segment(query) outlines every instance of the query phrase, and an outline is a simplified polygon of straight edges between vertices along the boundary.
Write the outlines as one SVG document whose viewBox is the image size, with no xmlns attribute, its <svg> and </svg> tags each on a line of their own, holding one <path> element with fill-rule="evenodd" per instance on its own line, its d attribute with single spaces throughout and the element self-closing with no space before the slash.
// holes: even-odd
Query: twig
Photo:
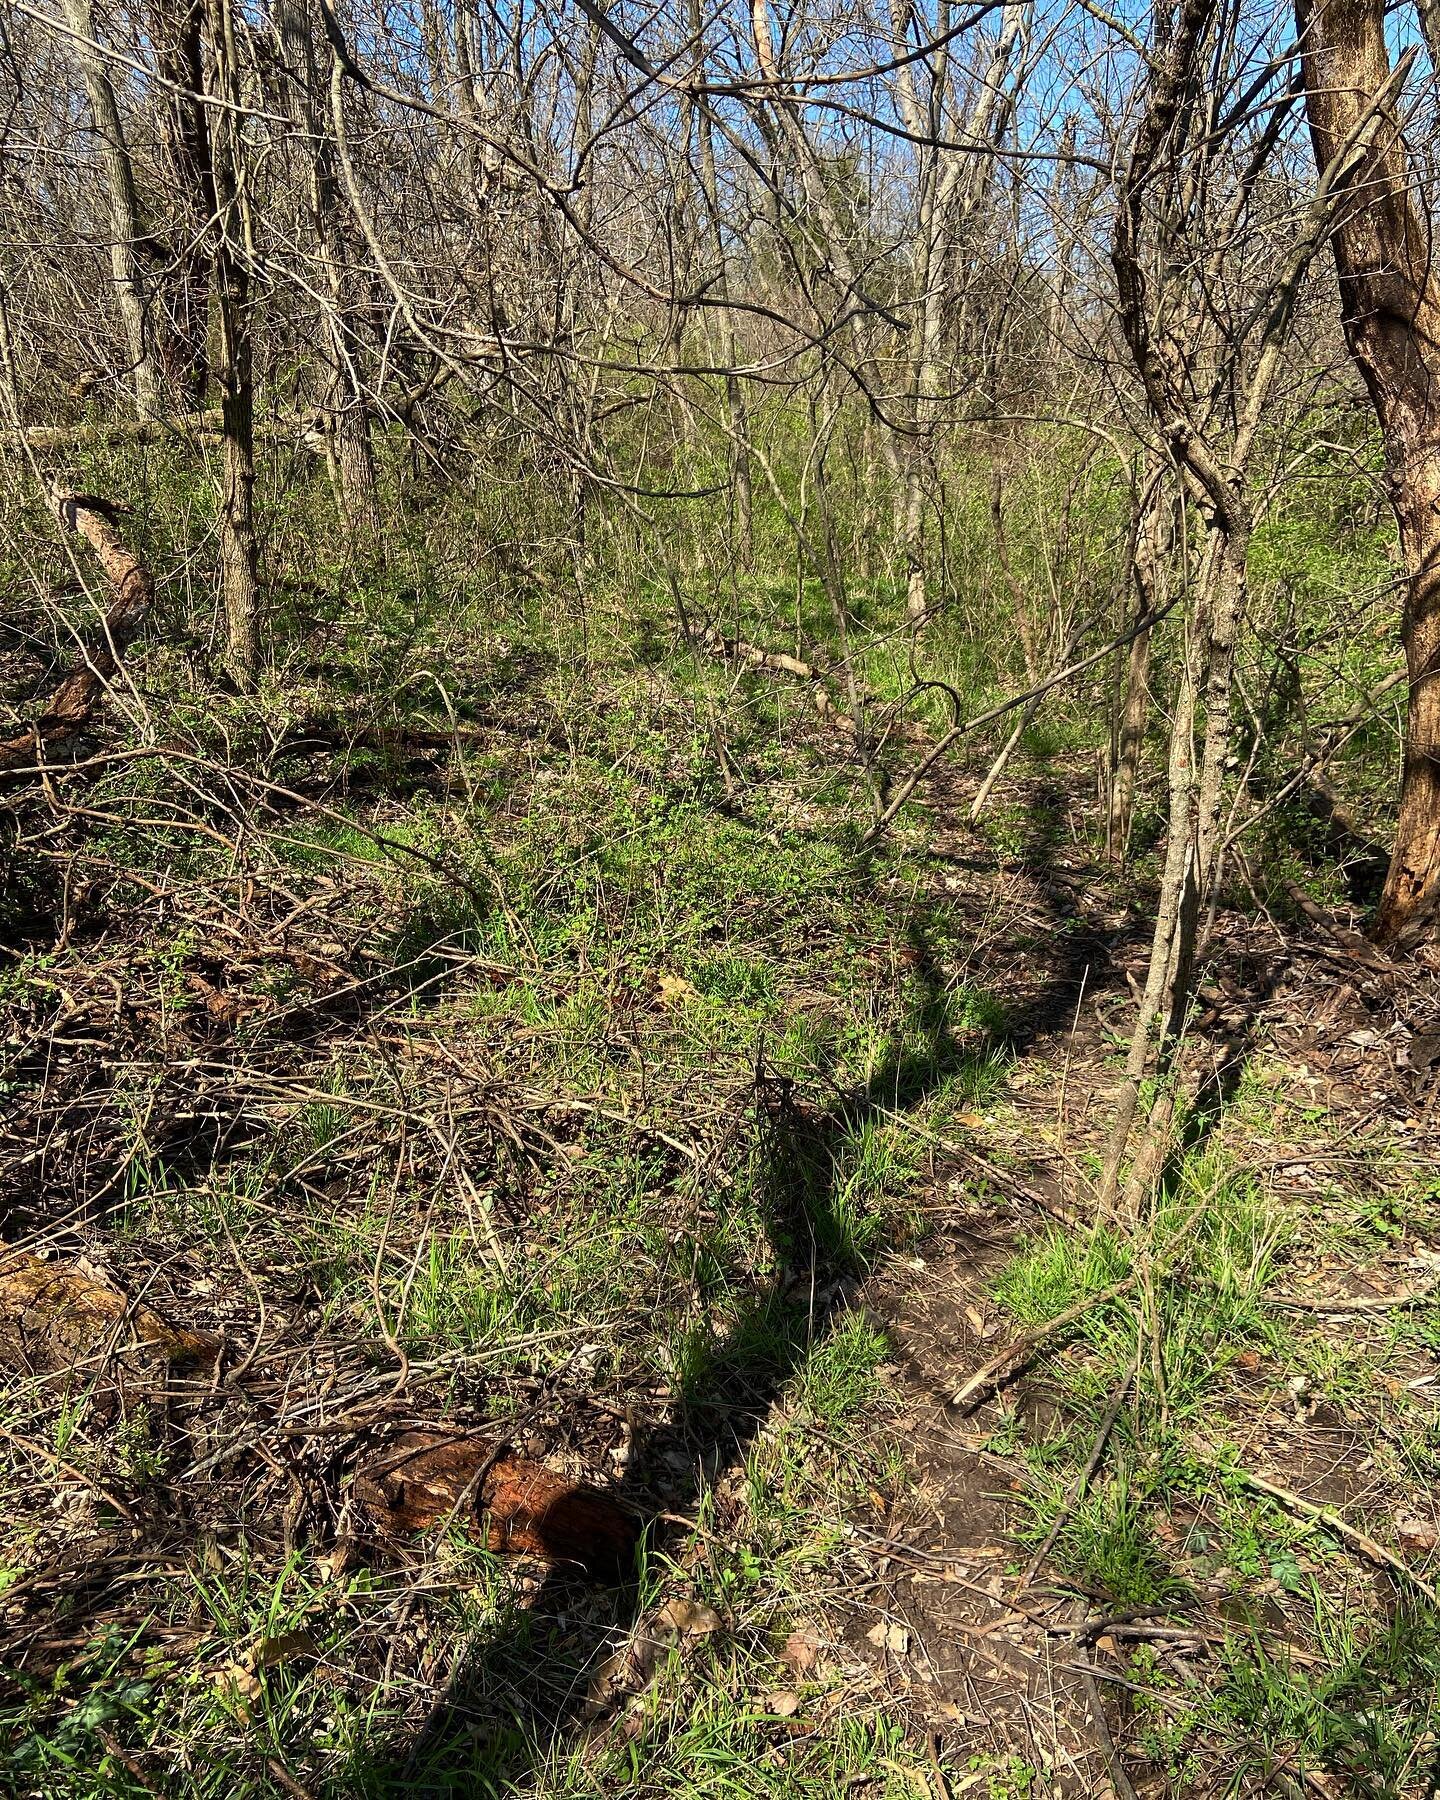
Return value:
<svg viewBox="0 0 1440 1800">
<path fill-rule="evenodd" d="M 940 1760 L 939 1751 L 941 1741 L 939 1733 L 931 1732 L 926 1735 L 926 1743 L 933 1774 L 938 1800 L 952 1800 L 952 1792 L 946 1775 Z"/>
<path fill-rule="evenodd" d="M 1089 1483 L 1098 1468 L 1110 1434 L 1138 1369 L 1139 1355 L 1138 1350 L 1117 1389 L 1102 1420 L 1086 1464 L 1072 1483 L 1045 1538 L 1031 1559 L 1021 1578 L 1021 1592 L 1030 1587 L 1076 1505 L 1083 1499 Z"/>
<path fill-rule="evenodd" d="M 255 1335 L 248 1349 L 229 1377 L 233 1385 L 238 1385 L 254 1363 L 264 1337 L 267 1321 L 267 1309 L 263 1288 L 246 1263 L 235 1240 L 228 1218 L 222 1205 L 219 1210 L 225 1237 L 243 1276 L 255 1296 L 260 1311 Z M 216 1368 L 218 1378 L 220 1360 L 217 1355 Z"/>
<path fill-rule="evenodd" d="M 1314 1298 L 1268 1294 L 1264 1295 L 1265 1302 L 1285 1309 L 1323 1314 L 1376 1313 L 1402 1309 L 1422 1302 L 1440 1290 L 1440 1279 L 1404 1293 L 1391 1296 L 1323 1297 Z"/>
<path fill-rule="evenodd" d="M 313 1800 L 312 1792 L 296 1780 L 279 1760 L 271 1755 L 266 1757 L 266 1766 L 271 1776 L 292 1800 Z"/>
<path fill-rule="evenodd" d="M 55 1469 L 80 1483 L 102 1498 L 123 1518 L 133 1521 L 133 1513 L 107 1489 L 72 1463 L 45 1447 L 0 1425 L 0 1436 L 22 1449 L 49 1461 Z"/>
<path fill-rule="evenodd" d="M 1433 1585 L 1416 1573 L 1400 1558 L 1369 1536 L 1348 1523 L 1330 1508 L 1312 1501 L 1239 1467 L 1226 1469 L 1246 1485 L 1270 1497 L 1288 1509 L 1312 1519 L 1343 1540 L 1367 1560 L 1386 1568 L 1425 1597 L 1432 1606 L 1440 1606 L 1440 1596 Z"/>
<path fill-rule="evenodd" d="M 136 1758 L 126 1751 L 110 1731 L 98 1724 L 94 1730 L 107 1752 L 119 1762 L 147 1795 L 154 1796 L 156 1800 L 166 1800 L 164 1790 L 156 1786 Z"/>
<path fill-rule="evenodd" d="M 1125 1771 L 1120 1756 L 1109 1729 L 1093 1668 L 1088 1666 L 1088 1657 L 1085 1665 L 1080 1667 L 1081 1680 L 1085 1691 L 1089 1710 L 1111 1782 L 1119 1800 L 1138 1800 L 1138 1796 Z"/>
<path fill-rule="evenodd" d="M 971 1376 L 952 1397 L 951 1405 L 963 1408 L 1029 1356 L 1042 1344 L 1095 1308 L 1107 1303 L 1132 1289 L 1140 1278 L 1138 1268 L 1118 1282 L 1084 1298 L 1043 1324 L 1027 1332 Z"/>
</svg>

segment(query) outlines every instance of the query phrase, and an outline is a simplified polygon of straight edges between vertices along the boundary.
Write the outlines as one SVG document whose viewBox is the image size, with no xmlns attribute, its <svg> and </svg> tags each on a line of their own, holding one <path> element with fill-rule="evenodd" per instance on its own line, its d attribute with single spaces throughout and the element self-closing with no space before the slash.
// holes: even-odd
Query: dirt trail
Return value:
<svg viewBox="0 0 1440 1800">
<path fill-rule="evenodd" d="M 854 1610 L 850 1641 L 933 1742 L 938 1793 L 985 1792 L 996 1764 L 1028 1769 L 1015 1793 L 1100 1796 L 1170 1792 L 1166 1778 L 1125 1742 L 1133 1709 L 1111 1628 L 1122 1608 L 1044 1565 L 1024 1580 L 1028 1553 L 1017 1544 L 1024 1462 L 987 1448 L 1005 1416 L 994 1395 L 972 1410 L 956 1409 L 951 1396 L 1016 1330 L 991 1297 L 995 1276 L 1027 1236 L 1053 1226 L 1056 1212 L 1092 1216 L 1083 1168 L 1102 1144 L 1136 981 L 1143 978 L 1149 922 L 1118 904 L 1110 874 L 1045 842 L 1024 847 L 998 873 L 961 829 L 935 838 L 952 872 L 941 879 L 974 919 L 985 972 L 1007 971 L 1016 1052 L 1005 1128 L 978 1139 L 1011 1173 L 987 1194 L 972 1163 L 935 1154 L 931 1235 L 866 1292 L 890 1338 L 909 1480 L 880 1519 L 857 1520 L 854 1533 L 871 1558 L 872 1583 Z M 1272 921 L 1221 910 L 1203 962 L 1190 1058 L 1204 1106 L 1229 1100 L 1250 1068 L 1263 1065 L 1283 1096 L 1311 1101 L 1334 1142 L 1351 1138 L 1354 1160 L 1283 1139 L 1247 1147 L 1266 1189 L 1280 1206 L 1312 1200 L 1321 1176 L 1374 1182 L 1360 1145 L 1363 1132 L 1392 1126 L 1405 1153 L 1428 1149 L 1440 1167 L 1440 995 L 1425 970 L 1373 966 L 1338 934 L 1290 934 Z M 1286 1395 L 1282 1369 L 1257 1371 L 1249 1440 L 1282 1484 L 1312 1503 L 1345 1508 L 1378 1496 L 1365 1432 L 1321 1395 Z M 1310 1261 L 1289 1272 L 1295 1287 L 1382 1297 L 1414 1285 L 1401 1232 L 1358 1281 Z M 1005 1388 L 1004 1402 L 1037 1438 L 1063 1423 L 1042 1355 Z M 1044 781 L 1018 799 L 1024 817 L 1064 811 L 1063 794 Z M 1261 1599 L 1260 1619 L 1301 1651 L 1281 1593 Z M 1197 1635 L 1225 1626 L 1227 1602 L 1200 1586 Z M 957 816 L 958 793 L 931 794 L 940 816 Z M 1434 1383 L 1433 1356 L 1416 1363 L 1422 1382 Z M 1319 1773 L 1309 1778 L 1316 1792 L 1340 1793 Z"/>
</svg>

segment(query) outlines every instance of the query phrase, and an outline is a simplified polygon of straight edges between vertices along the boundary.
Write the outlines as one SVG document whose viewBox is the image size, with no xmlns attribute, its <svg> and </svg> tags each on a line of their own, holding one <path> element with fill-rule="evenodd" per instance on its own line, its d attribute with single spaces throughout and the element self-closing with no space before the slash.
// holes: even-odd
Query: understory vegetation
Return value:
<svg viewBox="0 0 1440 1800">
<path fill-rule="evenodd" d="M 1091 1108 L 1124 1052 L 1125 990 L 1094 956 L 1142 939 L 1159 846 L 1155 768 L 1146 770 L 1129 865 L 1112 871 L 1092 801 L 1103 714 L 1070 691 L 1032 723 L 992 810 L 966 822 L 984 744 L 878 843 L 867 842 L 864 776 L 809 683 L 692 645 L 633 545 L 595 551 L 583 621 L 547 587 L 504 592 L 425 551 L 496 529 L 450 513 L 352 582 L 337 561 L 333 620 L 311 587 L 258 695 L 215 700 L 183 589 L 135 686 L 149 742 L 98 757 L 83 796 L 16 834 L 7 894 L 11 1201 L 32 1242 L 81 1240 L 125 1291 L 223 1339 L 241 1377 L 174 1410 L 101 1374 L 10 1380 L 3 1429 L 13 1472 L 4 1597 L 18 1628 L 5 1721 L 11 1782 L 34 1793 L 434 1792 L 879 1793 L 1042 1791 L 1064 1760 L 971 1714 L 931 1762 L 920 1666 L 866 1636 L 887 1605 L 873 1557 L 917 1481 L 906 1447 L 917 1396 L 966 1374 L 961 1340 L 896 1367 L 889 1283 L 970 1209 L 1004 1253 L 964 1279 L 1003 1337 L 1079 1314 L 985 1410 L 984 1484 L 1011 1497 L 994 1567 L 1006 1593 L 1044 1547 L 1033 1593 L 1089 1597 L 1081 1650 L 1121 1678 L 1125 1756 L 1177 1791 L 1290 1777 L 1406 1794 L 1433 1754 L 1438 1628 L 1423 1581 L 1392 1588 L 1334 1521 L 1253 1486 L 1258 1471 L 1293 1493 L 1338 1457 L 1345 1525 L 1386 1545 L 1436 1481 L 1431 1301 L 1330 1318 L 1288 1310 L 1287 1296 L 1402 1272 L 1437 1255 L 1431 1127 L 1326 1104 L 1291 1056 L 1248 1052 L 1220 1093 L 1198 1089 L 1143 1227 L 1051 1217 L 1030 1194 L 1080 1195 L 1101 1165 Z M 633 1587 L 562 1594 L 452 1524 L 418 1548 L 366 1547 L 342 1494 L 379 1423 L 411 1416 L 479 1424 L 662 1507 Z M 1314 651 L 1301 665 L 1337 713 L 1374 681 L 1378 656 L 1324 628 L 1324 584 L 1374 576 L 1375 527 L 1300 511 L 1308 534 L 1265 545 L 1269 602 L 1284 619 L 1300 584 Z M 1338 906 L 1345 870 L 1271 814 L 1222 902 L 1291 939 L 1304 928 L 1288 886 Z M 597 1666 L 678 1594 L 711 1628 L 665 1646 L 615 1723 L 589 1720 Z M 1001 608 L 978 600 L 930 650 L 974 713 L 1005 691 Z M 1353 806 L 1382 812 L 1380 737 L 1358 737 L 1334 770 Z M 866 682 L 881 692 L 896 594 L 876 584 Z M 175 558 L 163 476 L 140 541 L 157 568 Z M 752 579 L 733 588 L 732 637 L 759 631 L 767 600 Z M 1092 985 L 1053 996 L 1057 941 L 1088 958 Z M 1277 674 L 1257 632 L 1256 692 Z M 1091 558 L 1114 555 L 1102 505 Z M 904 724 L 907 756 L 936 721 Z M 827 643 L 816 607 L 801 642 Z"/>
<path fill-rule="evenodd" d="M 1429 266 L 1440 13 L 1357 0 L 1164 5 L 756 6 L 51 0 L 4 10 L 0 64 L 0 1592 L 0 1793 L 21 1800 L 379 1800 L 398 1795 L 715 1800 L 1435 1800 L 1440 1791 L 1440 434 L 1440 286 Z"/>
</svg>

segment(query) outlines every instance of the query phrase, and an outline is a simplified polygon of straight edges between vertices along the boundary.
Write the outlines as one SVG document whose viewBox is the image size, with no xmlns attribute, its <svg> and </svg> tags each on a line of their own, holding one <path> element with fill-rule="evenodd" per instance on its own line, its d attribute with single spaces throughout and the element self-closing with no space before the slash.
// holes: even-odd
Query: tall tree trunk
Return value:
<svg viewBox="0 0 1440 1800">
<path fill-rule="evenodd" d="M 1169 1134 L 1176 1098 L 1171 1065 L 1184 1025 L 1197 944 L 1200 916 L 1218 875 L 1225 773 L 1230 744 L 1234 658 L 1246 601 L 1245 563 L 1249 526 L 1237 515 L 1229 526 L 1213 521 L 1198 581 L 1199 597 L 1192 641 L 1187 644 L 1172 721 L 1167 848 L 1149 966 L 1100 1185 L 1101 1204 L 1112 1205 L 1151 1056 L 1161 1085 L 1150 1114 L 1145 1142 L 1125 1188 L 1125 1213 L 1133 1217 L 1158 1176 L 1170 1143 Z M 1204 730 L 1197 763 L 1194 748 L 1198 660 L 1203 668 Z"/>
<path fill-rule="evenodd" d="M 347 531 L 355 541 L 372 542 L 379 527 L 369 405 L 355 363 L 358 345 L 341 222 L 344 212 L 333 141 L 320 101 L 313 31 L 307 0 L 277 0 L 274 16 L 286 70 L 286 104 L 307 161 L 307 186 L 312 230 L 325 298 L 320 307 L 318 346 L 322 373 L 320 400 Z"/>
<path fill-rule="evenodd" d="M 219 321 L 219 383 L 221 391 L 223 458 L 219 531 L 222 589 L 227 635 L 227 663 L 237 683 L 247 689 L 254 686 L 260 659 L 260 612 L 253 507 L 254 470 L 252 353 L 248 314 L 248 277 L 227 250 L 217 259 L 216 275 Z"/>
<path fill-rule="evenodd" d="M 1149 711 L 1149 675 L 1153 638 L 1153 625 L 1138 631 L 1127 649 L 1112 727 L 1106 846 L 1111 860 L 1121 865 L 1126 861 L 1133 819 L 1135 789 Z M 1153 613 L 1161 602 L 1174 546 L 1173 499 L 1157 470 L 1153 478 L 1153 489 L 1139 521 L 1131 559 L 1137 621 Z"/>
<path fill-rule="evenodd" d="M 725 303 L 729 298 L 727 260 L 719 193 L 713 120 L 707 107 L 694 106 L 694 122 L 697 130 L 701 187 L 710 228 L 711 246 L 716 258 L 716 273 L 712 289 L 718 302 L 720 360 L 725 370 L 726 407 L 737 538 L 741 560 L 747 567 L 753 558 L 753 488 L 746 405 L 736 366 L 738 347 L 734 319 Z M 705 76 L 705 55 L 700 0 L 690 0 L 689 25 L 696 56 L 695 77 L 702 82 Z"/>
<path fill-rule="evenodd" d="M 924 516 L 927 482 L 936 472 L 937 397 L 948 253 L 983 199 L 1010 110 L 1004 87 L 1017 51 L 1023 56 L 1030 10 L 1029 0 L 1003 8 L 1001 28 L 970 114 L 954 134 L 968 145 L 965 153 L 938 147 L 946 135 L 949 47 L 937 51 L 931 64 L 930 107 L 922 107 L 908 63 L 896 72 L 896 89 L 903 118 L 920 145 L 919 195 L 912 258 L 916 323 L 907 382 L 910 431 L 898 499 L 896 524 L 904 554 L 907 579 L 907 617 L 922 619 L 928 606 Z M 908 4 L 892 5 L 892 29 L 897 43 L 907 40 Z M 950 28 L 947 4 L 937 14 L 936 37 L 944 45 Z"/>
<path fill-rule="evenodd" d="M 147 332 L 145 292 L 140 270 L 141 249 L 144 239 L 133 169 L 104 55 L 94 46 L 95 28 L 90 0 L 65 0 L 68 22 L 77 39 L 75 46 L 82 68 L 92 118 L 105 171 L 110 220 L 109 254 L 114 288 L 129 360 L 128 374 L 140 418 L 156 417 L 160 409 L 160 396 Z"/>
<path fill-rule="evenodd" d="M 183 224 L 159 285 L 160 314 L 156 336 L 156 355 L 170 392 L 190 411 L 204 405 L 208 380 L 208 345 L 209 271 L 206 241 L 214 226 L 216 204 L 204 87 L 203 30 L 204 0 L 159 0 L 152 14 L 159 75 L 169 84 L 160 133 Z"/>
<path fill-rule="evenodd" d="M 227 661 L 232 676 L 244 689 L 254 687 L 261 656 L 261 622 L 253 507 L 254 467 L 253 377 L 246 213 L 246 179 L 237 139 L 241 94 L 230 0 L 211 0 L 212 62 L 216 97 L 227 103 L 211 140 L 217 204 L 214 279 L 217 300 L 219 353 L 217 375 L 221 393 L 223 459 L 219 529 L 222 593 L 227 633 Z"/>
<path fill-rule="evenodd" d="M 1429 218 L 1413 196 L 1414 175 L 1392 98 L 1379 108 L 1384 127 L 1349 179 L 1349 194 L 1334 217 L 1331 232 L 1346 342 L 1367 387 L 1383 435 L 1387 478 L 1408 577 L 1400 620 L 1410 684 L 1396 840 L 1374 930 L 1382 942 L 1401 945 L 1435 933 L 1440 921 L 1440 287 L 1431 271 L 1433 233 Z M 1323 170 L 1358 128 L 1390 76 L 1384 0 L 1295 0 L 1308 118 L 1317 163 Z"/>
</svg>

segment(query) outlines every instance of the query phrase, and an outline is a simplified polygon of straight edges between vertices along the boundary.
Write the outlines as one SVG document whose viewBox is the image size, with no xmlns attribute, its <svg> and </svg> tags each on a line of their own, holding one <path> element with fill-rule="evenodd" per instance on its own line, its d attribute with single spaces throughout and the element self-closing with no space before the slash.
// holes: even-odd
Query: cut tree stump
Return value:
<svg viewBox="0 0 1440 1800">
<path fill-rule="evenodd" d="M 214 1364 L 218 1345 L 209 1334 L 171 1326 L 149 1307 L 134 1303 L 102 1277 L 82 1265 L 45 1262 L 27 1251 L 0 1251 L 0 1365 L 27 1373 L 52 1373 L 74 1369 L 91 1373 L 140 1350 L 167 1363 Z"/>
<path fill-rule="evenodd" d="M 379 1527 L 392 1532 L 421 1532 L 452 1520 L 468 1528 L 483 1528 L 485 1546 L 494 1553 L 530 1556 L 556 1563 L 577 1565 L 595 1573 L 619 1573 L 628 1566 L 640 1534 L 636 1519 L 610 1494 L 512 1453 L 507 1445 L 472 1435 L 412 1430 L 389 1441 L 381 1452 L 356 1473 L 355 1494 Z"/>
</svg>

